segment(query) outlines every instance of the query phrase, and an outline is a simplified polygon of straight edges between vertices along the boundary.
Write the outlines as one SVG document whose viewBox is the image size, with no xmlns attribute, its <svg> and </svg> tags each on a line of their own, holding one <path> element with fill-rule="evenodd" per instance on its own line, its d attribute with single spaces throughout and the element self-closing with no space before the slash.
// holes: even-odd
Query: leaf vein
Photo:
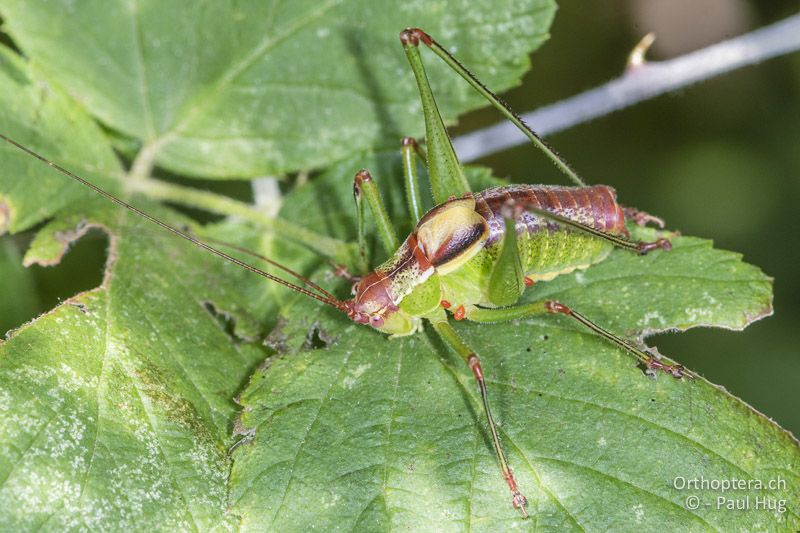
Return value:
<svg viewBox="0 0 800 533">
<path fill-rule="evenodd" d="M 181 120 L 163 137 L 168 138 L 181 132 L 182 128 L 198 113 L 212 102 L 214 98 L 220 94 L 222 90 L 237 78 L 266 53 L 277 45 L 289 38 L 305 27 L 323 16 L 340 2 L 338 0 L 332 0 L 323 4 L 317 9 L 298 21 L 284 32 L 273 37 L 266 36 L 264 40 L 256 46 L 252 52 L 233 65 L 218 80 L 211 91 L 203 100 L 189 109 Z"/>
<path fill-rule="evenodd" d="M 347 366 L 350 355 L 346 353 L 339 370 L 329 384 L 325 393 L 325 397 L 319 400 L 319 405 L 315 414 L 311 422 L 306 429 L 292 460 L 292 467 L 290 470 L 290 476 L 283 491 L 280 503 L 272 517 L 269 523 L 274 524 L 281 511 L 285 504 L 292 482 L 295 478 L 294 473 L 296 464 L 301 452 L 306 444 L 308 436 L 319 421 L 321 412 L 324 404 L 331 399 L 330 395 L 335 383 L 339 381 L 342 373 Z M 261 477 L 263 470 L 248 484 L 248 488 L 243 493 L 243 494 L 249 490 L 255 480 Z"/>
</svg>

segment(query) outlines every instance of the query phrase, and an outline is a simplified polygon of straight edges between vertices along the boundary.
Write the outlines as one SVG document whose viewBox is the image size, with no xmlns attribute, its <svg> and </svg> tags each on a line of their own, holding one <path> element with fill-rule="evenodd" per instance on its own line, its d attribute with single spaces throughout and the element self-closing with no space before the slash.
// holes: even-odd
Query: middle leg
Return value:
<svg viewBox="0 0 800 533">
<path fill-rule="evenodd" d="M 377 186 L 369 172 L 365 170 L 358 171 L 354 178 L 353 192 L 357 213 L 357 223 L 359 247 L 362 260 L 367 263 L 363 200 L 365 196 L 376 224 L 381 241 L 387 254 L 391 256 L 400 247 L 396 231 L 392 223 Z"/>
<path fill-rule="evenodd" d="M 519 490 L 500 442 L 499 435 L 489 405 L 487 389 L 479 357 L 467 346 L 445 319 L 440 321 L 432 321 L 433 327 L 442 340 L 460 355 L 472 371 L 478 385 L 483 406 L 487 419 L 492 439 L 494 450 L 497 457 L 502 474 L 512 494 L 512 503 L 515 508 L 519 509 L 524 518 L 529 517 L 526 510 L 527 500 Z"/>
</svg>

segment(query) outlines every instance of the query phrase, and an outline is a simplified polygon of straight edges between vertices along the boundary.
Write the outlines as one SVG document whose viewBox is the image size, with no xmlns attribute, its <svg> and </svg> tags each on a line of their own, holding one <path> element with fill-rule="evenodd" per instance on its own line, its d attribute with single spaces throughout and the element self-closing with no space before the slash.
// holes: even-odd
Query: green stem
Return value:
<svg viewBox="0 0 800 533">
<path fill-rule="evenodd" d="M 129 181 L 129 188 L 152 198 L 227 216 L 235 216 L 263 227 L 288 240 L 295 241 L 324 256 L 344 264 L 353 264 L 357 253 L 353 250 L 353 246 L 340 240 L 326 236 L 279 218 L 269 217 L 254 209 L 246 203 L 214 193 L 152 179 L 147 177 Z"/>
<path fill-rule="evenodd" d="M 163 145 L 164 140 L 160 140 L 144 145 L 138 153 L 132 163 L 128 176 L 131 180 L 138 181 L 148 179 L 151 175 L 155 162 L 156 157 L 160 149 Z"/>
</svg>

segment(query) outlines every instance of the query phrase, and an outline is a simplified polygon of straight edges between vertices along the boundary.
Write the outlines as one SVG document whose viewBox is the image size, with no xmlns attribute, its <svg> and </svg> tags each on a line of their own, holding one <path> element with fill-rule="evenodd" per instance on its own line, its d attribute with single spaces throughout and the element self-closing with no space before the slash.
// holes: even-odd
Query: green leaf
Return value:
<svg viewBox="0 0 800 533">
<path fill-rule="evenodd" d="M 461 362 L 427 333 L 395 341 L 347 321 L 340 313 L 208 255 L 106 202 L 5 145 L 0 150 L 0 213 L 14 232 L 48 220 L 25 257 L 27 263 L 56 264 L 72 242 L 91 227 L 101 227 L 111 238 L 103 286 L 76 296 L 16 332 L 0 348 L 0 527 L 11 530 L 62 529 L 358 529 L 582 529 L 648 530 L 675 524 L 678 529 L 796 529 L 799 525 L 798 443 L 764 416 L 704 380 L 647 379 L 628 356 L 561 318 L 543 317 L 514 324 L 459 325 L 459 331 L 483 358 L 493 404 L 512 465 L 531 504 L 532 519 L 524 523 L 514 511 L 491 450 L 472 378 Z M 165 125 L 179 115 L 173 103 L 203 96 L 196 77 L 184 82 L 179 65 L 169 64 L 174 85 L 168 92 L 162 77 L 144 85 L 116 83 L 142 79 L 119 72 L 69 39 L 81 37 L 109 52 L 129 53 L 130 11 L 115 11 L 120 24 L 79 25 L 79 33 L 64 31 L 81 14 L 111 10 L 112 3 L 76 3 L 74 13 L 43 14 L 6 0 L 1 3 L 10 31 L 51 82 L 4 49 L 0 55 L 0 130 L 121 195 L 121 167 L 104 132 L 59 87 L 64 86 L 98 118 L 131 137 L 150 139 L 136 121 L 149 116 L 136 102 L 161 106 Z M 770 311 L 771 281 L 756 268 L 743 264 L 737 255 L 712 249 L 707 241 L 681 237 L 672 251 L 640 258 L 620 251 L 590 270 L 537 285 L 528 297 L 558 297 L 612 330 L 630 334 L 704 325 L 739 328 Z M 380 154 L 349 157 L 289 195 L 281 214 L 286 220 L 349 241 L 355 236 L 349 183 L 356 168 L 370 168 L 403 231 L 408 231 L 397 157 Z M 692 493 L 671 488 L 674 478 L 784 479 L 788 488 L 759 494 L 786 499 L 786 512 L 686 510 L 683 501 Z M 244 129 L 243 149 L 202 152 L 203 142 L 178 136 L 158 150 L 159 164 L 188 171 L 207 164 L 206 176 L 268 168 L 274 155 L 252 154 L 263 132 Z M 226 222 L 195 230 L 265 253 L 331 288 L 328 264 L 298 244 L 244 223 Z M 439 33 L 465 60 L 495 57 L 478 23 L 463 29 L 470 42 Z M 409 100 L 387 108 L 403 133 L 414 133 L 422 121 Z M 171 224 L 193 224 L 175 212 L 136 196 L 130 201 Z M 181 16 L 182 25 L 158 33 L 172 46 L 182 46 L 197 18 Z M 387 139 L 367 128 L 362 139 L 337 145 L 336 158 Z M 437 3 L 425 3 L 444 29 L 470 16 L 467 10 L 437 11 Z M 316 138 L 309 165 L 333 159 L 330 139 Z M 165 26 L 172 4 L 152 4 L 138 10 Z M 376 58 L 364 72 L 383 72 L 393 63 L 375 40 Z M 450 86 L 435 88 L 452 106 L 450 117 L 466 102 Z M 29 39 L 52 43 L 44 54 L 22 37 L 24 24 L 40 30 Z M 241 121 L 232 106 L 204 117 L 217 128 L 226 116 Z M 471 169 L 467 175 L 477 191 L 491 182 L 485 170 Z M 217 17 L 222 4 L 190 4 L 181 13 L 204 7 L 209 18 Z M 328 92 L 307 96 L 307 109 L 318 109 Z M 497 20 L 526 18 L 495 9 Z M 187 46 L 193 52 L 215 55 L 213 47 Z M 719 493 L 699 491 L 712 505 Z M 226 17 L 218 17 L 213 26 L 225 29 Z M 287 160 L 301 153 L 286 145 Z M 334 15 L 354 4 L 332 6 Z M 241 24 L 256 24 L 249 11 Z M 247 32 L 239 43 L 247 51 Z"/>
<path fill-rule="evenodd" d="M 381 2 L 362 0 L 295 1 L 286 3 L 197 1 L 163 2 L 154 0 L 73 2 L 2 0 L 0 10 L 8 31 L 18 46 L 56 83 L 63 86 L 105 125 L 144 142 L 157 157 L 157 164 L 174 171 L 202 177 L 249 177 L 319 167 L 371 147 L 398 147 L 401 135 L 422 135 L 423 125 L 416 88 L 397 37 L 405 26 L 420 26 L 443 41 L 498 91 L 516 84 L 528 65 L 528 53 L 544 41 L 556 7 L 552 0 Z M 434 87 L 447 120 L 485 103 L 438 61 L 430 61 Z"/>
<path fill-rule="evenodd" d="M 236 424 L 230 399 L 261 354 L 241 355 L 254 347 L 226 337 L 201 304 L 206 298 L 242 321 L 256 282 L 241 279 L 241 273 L 180 243 L 173 245 L 114 208 L 99 204 L 79 217 L 116 228 L 120 244 L 108 286 L 64 306 L 20 332 L 0 348 L 0 369 L 13 424 L 2 442 L 14 444 L 9 479 L 0 491 L 0 504 L 17 510 L 21 503 L 38 503 L 42 513 L 5 513 L 15 526 L 98 524 L 125 528 L 129 509 L 143 504 L 145 523 L 206 527 L 228 518 L 245 529 L 302 530 L 310 525 L 371 530 L 388 528 L 493 529 L 524 525 L 547 529 L 653 529 L 664 522 L 692 529 L 728 530 L 737 523 L 777 530 L 797 525 L 797 442 L 767 419 L 705 381 L 646 378 L 628 356 L 562 319 L 545 317 L 516 324 L 460 325 L 461 333 L 483 358 L 494 406 L 514 469 L 531 503 L 532 521 L 522 522 L 513 509 L 490 448 L 472 378 L 461 362 L 427 334 L 392 341 L 282 287 L 270 286 L 286 319 L 270 336 L 283 355 L 253 373 L 239 401 L 244 408 Z M 620 251 L 590 270 L 536 285 L 537 296 L 561 298 L 603 324 L 647 328 L 647 312 L 666 317 L 666 327 L 705 325 L 741 326 L 770 305 L 770 280 L 728 252 L 716 251 L 692 238 L 676 238 L 674 251 L 639 257 Z M 398 158 L 382 156 L 343 163 L 288 197 L 283 215 L 345 238 L 356 228 L 341 180 L 364 163 L 379 176 L 393 215 L 397 218 L 403 199 L 390 177 L 399 175 Z M 787 499 L 788 512 L 743 514 L 706 509 L 690 512 L 681 507 L 689 492 L 669 488 L 675 478 L 788 479 L 788 490 L 761 494 Z M 707 293 L 727 305 L 701 317 L 689 289 L 698 277 L 698 263 L 717 270 Z M 257 247 L 307 273 L 320 267 L 318 258 L 269 238 Z M 66 230 L 79 222 L 77 215 L 46 229 L 30 254 L 49 262 Z M 144 469 L 142 475 L 126 478 L 123 493 L 113 491 L 121 479 L 104 470 L 120 464 Z M 253 438 L 235 449 L 229 481 L 225 486 L 230 426 L 235 435 Z M 149 427 L 145 441 L 165 450 L 165 458 L 157 462 L 137 436 L 136 420 Z M 142 492 L 155 482 L 154 471 L 169 472 L 155 502 Z M 578 287 L 607 283 L 602 307 Z M 663 288 L 647 280 L 669 277 L 674 300 L 654 298 Z M 71 441 L 65 435 L 63 417 L 87 424 Z M 93 430 L 103 452 L 86 468 Z M 633 287 L 648 306 L 624 307 Z M 315 330 L 325 349 L 306 349 Z M 230 235 L 234 228 L 224 224 L 214 229 L 215 236 Z M 196 439 L 210 432 L 214 446 L 203 447 Z M 476 171 L 469 178 L 486 185 L 486 172 Z M 102 361 L 124 371 L 104 374 Z M 191 380 L 180 370 L 179 364 L 196 371 Z M 62 484 L 37 482 L 43 473 Z M 201 391 L 214 389 L 211 401 Z M 210 401 L 220 404 L 209 414 Z"/>
<path fill-rule="evenodd" d="M 70 99 L 57 89 L 41 81 L 20 58 L 0 45 L 0 124 L 2 133 L 73 170 L 91 181 L 116 192 L 119 184 L 115 179 L 122 171 L 105 137 L 93 121 Z M 1 179 L 0 196 L 0 233 L 7 231 L 14 233 L 24 230 L 52 216 L 62 208 L 91 196 L 91 191 L 55 173 L 40 162 L 4 142 L 0 146 Z"/>
<path fill-rule="evenodd" d="M 800 450 L 795 439 L 752 408 L 701 378 L 680 381 L 664 375 L 648 379 L 628 355 L 564 318 L 544 316 L 509 324 L 459 324 L 459 331 L 482 358 L 492 403 L 511 464 L 530 505 L 531 521 L 523 524 L 511 505 L 510 493 L 498 471 L 473 378 L 464 364 L 429 333 L 392 341 L 367 328 L 348 324 L 342 317 L 314 314 L 315 304 L 301 300 L 286 310 L 286 315 L 303 326 L 281 330 L 288 345 L 300 346 L 311 326 L 332 343 L 324 349 L 291 350 L 255 375 L 239 400 L 244 408 L 239 425 L 253 440 L 235 450 L 230 500 L 245 529 L 300 531 L 312 527 L 366 530 L 403 529 L 442 530 L 446 529 L 501 530 L 525 524 L 543 530 L 659 530 L 665 524 L 680 530 L 764 529 L 774 531 L 790 530 L 800 525 Z M 632 335 L 701 326 L 740 328 L 771 311 L 771 280 L 736 254 L 713 249 L 709 240 L 674 236 L 674 250 L 641 257 L 619 250 L 596 267 L 535 285 L 525 299 L 557 298 L 605 326 Z M 311 227 L 320 224 L 347 231 L 340 214 L 331 220 L 315 202 L 337 203 L 345 198 L 328 187 L 342 177 L 329 174 L 289 199 L 283 212 L 300 217 Z M 674 480 L 699 478 L 785 480 L 782 490 L 722 492 L 677 490 Z M 738 512 L 715 508 L 717 496 L 783 499 L 787 510 Z M 710 506 L 689 511 L 684 501 L 694 493 Z M 653 238 L 653 231 L 631 227 L 635 236 Z M 350 173 L 344 163 L 330 173 Z"/>
<path fill-rule="evenodd" d="M 102 287 L 75 296 L 46 315 L 18 330 L 0 348 L 0 395 L 4 422 L 0 431 L 0 521 L 5 529 L 96 527 L 127 530 L 150 522 L 166 529 L 207 528 L 226 522 L 229 431 L 236 407 L 232 399 L 244 379 L 266 355 L 256 344 L 243 343 L 219 322 L 216 311 L 226 309 L 234 291 L 226 282 L 230 265 L 207 263 L 205 255 L 186 244 L 150 231 L 149 224 L 100 200 L 45 226 L 25 259 L 45 263 L 56 262 L 68 243 L 92 225 L 110 232 L 109 262 Z M 151 206 L 149 210 L 176 224 L 183 222 L 168 211 Z M 245 317 L 237 316 L 246 332 Z"/>
<path fill-rule="evenodd" d="M 235 520 L 226 514 L 231 422 L 237 411 L 233 398 L 266 351 L 243 339 L 263 336 L 264 324 L 237 306 L 246 298 L 238 290 L 246 284 L 228 286 L 242 271 L 209 258 L 186 243 L 166 237 L 152 226 L 4 143 L 0 149 L 0 203 L 4 215 L 3 230 L 20 231 L 49 218 L 25 256 L 26 264 L 56 265 L 73 241 L 95 226 L 110 234 L 109 258 L 102 286 L 75 296 L 40 318 L 15 330 L 0 348 L 0 529 L 18 530 L 87 528 L 128 529 L 148 524 L 168 529 L 209 529 Z M 105 136 L 82 109 L 55 87 L 44 83 L 18 58 L 2 48 L 0 60 L 0 131 L 117 193 L 121 168 Z M 190 221 L 154 204 L 135 199 L 145 210 L 177 226 Z M 19 285 L 3 293 L 4 312 L 15 297 L 26 281 L 18 276 Z M 235 329 L 228 328 L 228 316 L 235 317 Z"/>
</svg>

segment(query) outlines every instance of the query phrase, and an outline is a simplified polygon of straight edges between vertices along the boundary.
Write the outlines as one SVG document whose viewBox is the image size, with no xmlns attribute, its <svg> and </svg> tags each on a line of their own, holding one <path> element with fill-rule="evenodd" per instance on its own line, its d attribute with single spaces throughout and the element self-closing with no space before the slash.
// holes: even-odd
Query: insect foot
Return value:
<svg viewBox="0 0 800 533">
<path fill-rule="evenodd" d="M 418 154 L 421 159 L 426 160 L 426 155 L 425 151 L 413 137 L 403 137 L 401 142 L 402 146 L 409 146 Z"/>
<path fill-rule="evenodd" d="M 671 250 L 672 248 L 671 242 L 667 239 L 663 238 L 660 238 L 653 242 L 642 242 L 638 243 L 637 248 L 637 252 L 641 255 L 645 255 L 651 251 L 656 249 Z"/>
<path fill-rule="evenodd" d="M 519 219 L 522 215 L 525 207 L 512 199 L 510 199 L 504 203 L 501 208 L 501 215 L 505 218 L 515 220 Z"/>
<path fill-rule="evenodd" d="M 648 373 L 654 373 L 658 370 L 661 370 L 673 376 L 674 378 L 679 379 L 685 377 L 692 380 L 695 376 L 690 372 L 681 364 L 667 364 L 662 362 L 654 357 L 650 357 L 645 363 Z"/>
<path fill-rule="evenodd" d="M 329 263 L 331 267 L 331 273 L 334 277 L 344 279 L 349 282 L 355 284 L 361 280 L 361 276 L 355 275 L 350 272 L 346 265 L 341 264 L 331 261 Z"/>
<path fill-rule="evenodd" d="M 519 490 L 516 485 L 516 482 L 510 470 L 509 469 L 506 475 L 506 480 L 512 492 L 512 503 L 514 508 L 519 510 L 524 518 L 528 518 L 529 516 L 525 507 L 527 506 L 527 499 Z"/>
<path fill-rule="evenodd" d="M 362 169 L 355 174 L 354 181 L 354 195 L 360 196 L 362 194 L 362 190 L 364 182 L 368 182 L 372 181 L 372 177 L 367 170 Z"/>
</svg>

